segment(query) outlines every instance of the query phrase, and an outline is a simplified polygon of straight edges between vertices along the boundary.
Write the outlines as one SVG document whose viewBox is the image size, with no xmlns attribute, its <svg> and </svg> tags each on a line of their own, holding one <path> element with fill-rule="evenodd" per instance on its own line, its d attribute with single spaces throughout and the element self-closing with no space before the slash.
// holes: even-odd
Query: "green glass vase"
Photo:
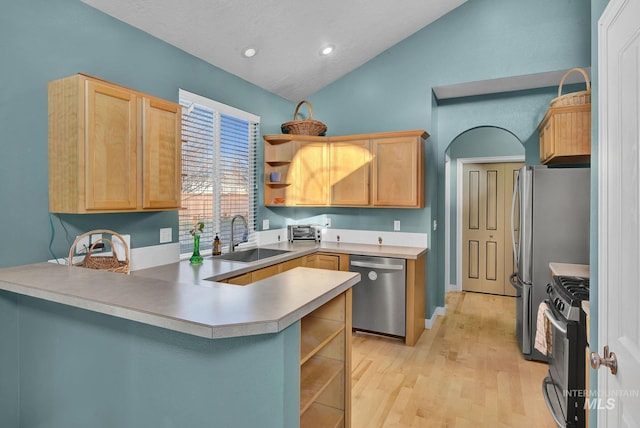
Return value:
<svg viewBox="0 0 640 428">
<path fill-rule="evenodd" d="M 203 258 L 200 254 L 200 248 L 199 250 L 200 242 L 200 235 L 194 235 L 194 244 L 193 253 L 189 260 L 191 264 L 200 264 L 203 262 Z"/>
</svg>

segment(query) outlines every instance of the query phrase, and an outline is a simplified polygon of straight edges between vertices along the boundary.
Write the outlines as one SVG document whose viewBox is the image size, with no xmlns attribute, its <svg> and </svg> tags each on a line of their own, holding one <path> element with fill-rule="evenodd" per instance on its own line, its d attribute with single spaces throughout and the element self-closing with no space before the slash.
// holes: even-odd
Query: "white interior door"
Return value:
<svg viewBox="0 0 640 428">
<path fill-rule="evenodd" d="M 599 23 L 599 220 L 598 331 L 599 355 L 603 357 L 603 347 L 608 345 L 610 351 L 616 354 L 618 370 L 614 376 L 604 365 L 598 372 L 598 397 L 601 401 L 598 407 L 598 424 L 599 428 L 622 427 L 640 427 L 640 215 L 640 0 L 611 0 Z"/>
</svg>

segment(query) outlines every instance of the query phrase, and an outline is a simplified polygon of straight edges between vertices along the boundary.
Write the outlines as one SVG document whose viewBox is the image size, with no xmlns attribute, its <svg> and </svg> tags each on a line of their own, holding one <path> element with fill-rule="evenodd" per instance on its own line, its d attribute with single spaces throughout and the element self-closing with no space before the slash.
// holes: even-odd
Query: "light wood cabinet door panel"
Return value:
<svg viewBox="0 0 640 428">
<path fill-rule="evenodd" d="M 260 269 L 251 272 L 251 282 L 255 282 L 272 276 L 278 274 L 280 271 L 280 266 L 278 264 L 270 266 Z"/>
<path fill-rule="evenodd" d="M 86 84 L 86 134 L 85 187 L 86 191 L 85 202 L 86 210 L 126 210 L 135 209 L 137 204 L 137 116 L 137 97 L 130 92 L 111 85 L 89 80 Z"/>
<path fill-rule="evenodd" d="M 423 205 L 423 177 L 421 139 L 413 137 L 396 137 L 398 138 L 376 139 L 372 140 L 373 166 L 373 206 L 404 207 L 419 207 Z"/>
<path fill-rule="evenodd" d="M 369 187 L 370 163 L 372 156 L 370 150 L 370 144 L 369 140 L 358 140 L 354 141 L 336 142 L 330 144 L 330 167 L 331 205 L 360 206 L 365 206 L 370 204 Z"/>
<path fill-rule="evenodd" d="M 326 142 L 318 142 L 296 141 L 296 152 L 293 161 L 293 179 L 295 204 L 315 206 L 327 205 L 329 200 L 328 193 L 329 176 L 328 149 Z"/>
<path fill-rule="evenodd" d="M 142 102 L 144 127 L 143 140 L 143 192 L 143 208 L 148 209 L 181 207 L 181 115 L 180 106 L 173 103 L 158 99 L 145 97 Z"/>
</svg>

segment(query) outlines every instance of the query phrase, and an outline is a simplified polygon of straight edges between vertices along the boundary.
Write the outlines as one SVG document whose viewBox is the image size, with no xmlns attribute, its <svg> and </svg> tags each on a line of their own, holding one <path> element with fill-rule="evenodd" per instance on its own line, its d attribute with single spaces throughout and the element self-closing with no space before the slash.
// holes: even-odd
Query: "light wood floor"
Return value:
<svg viewBox="0 0 640 428">
<path fill-rule="evenodd" d="M 514 427 L 551 428 L 555 425 L 542 396 L 542 379 L 546 376 L 547 364 L 524 360 L 515 339 L 515 300 L 511 297 L 462 292 L 448 293 L 446 316 L 438 318 L 433 329 L 425 331 L 415 347 L 407 347 L 399 340 L 360 333 L 354 334 L 352 345 L 352 428 L 391 427 Z"/>
</svg>

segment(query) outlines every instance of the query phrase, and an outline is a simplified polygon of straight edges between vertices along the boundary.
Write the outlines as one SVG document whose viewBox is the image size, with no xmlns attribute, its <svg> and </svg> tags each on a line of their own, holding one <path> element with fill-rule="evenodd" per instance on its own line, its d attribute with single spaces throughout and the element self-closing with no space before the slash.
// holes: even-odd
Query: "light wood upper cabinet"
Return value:
<svg viewBox="0 0 640 428">
<path fill-rule="evenodd" d="M 422 139 L 417 137 L 395 137 L 397 138 L 374 139 L 372 143 L 373 165 L 373 205 L 378 206 L 403 207 L 420 207 L 424 205 L 424 179 L 422 163 Z"/>
<path fill-rule="evenodd" d="M 356 206 L 366 206 L 370 204 L 369 189 L 370 163 L 372 156 L 370 150 L 370 140 L 341 141 L 329 143 L 330 163 L 329 181 L 330 185 L 330 205 Z"/>
<path fill-rule="evenodd" d="M 78 74 L 49 82 L 49 208 L 51 212 L 70 213 L 126 212 L 150 210 L 175 209 L 180 208 L 181 164 L 181 107 L 177 104 L 162 100 L 89 76 Z"/>
<path fill-rule="evenodd" d="M 550 107 L 538 127 L 540 142 L 540 159 L 543 164 L 562 164 L 589 163 L 591 150 L 591 104 L 585 104 L 555 107 Z"/>
<path fill-rule="evenodd" d="M 265 135 L 265 177 L 264 200 L 266 206 L 326 206 L 424 208 L 424 178 L 423 143 L 429 134 L 420 130 L 396 132 L 327 137 L 292 135 Z M 278 183 L 270 180 L 271 172 L 280 172 L 281 179 Z"/>
</svg>

